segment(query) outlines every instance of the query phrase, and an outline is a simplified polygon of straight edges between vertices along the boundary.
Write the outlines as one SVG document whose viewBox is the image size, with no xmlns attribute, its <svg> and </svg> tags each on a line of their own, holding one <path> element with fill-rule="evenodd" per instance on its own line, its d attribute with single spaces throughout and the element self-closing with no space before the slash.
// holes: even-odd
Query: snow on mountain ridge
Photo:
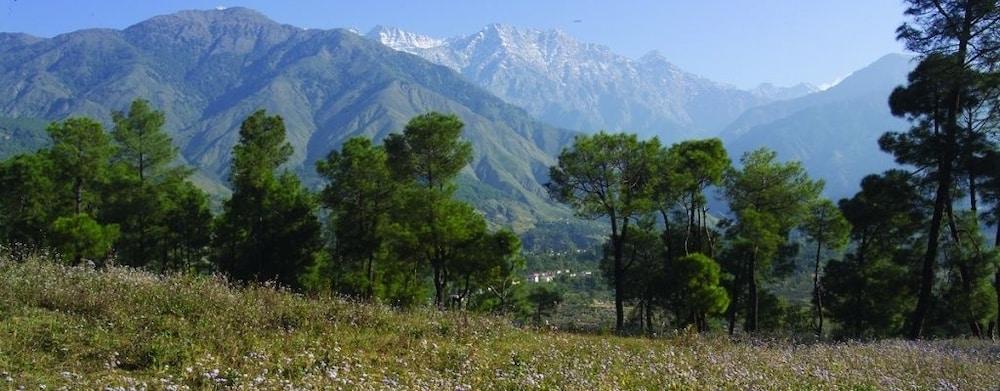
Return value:
<svg viewBox="0 0 1000 391">
<path fill-rule="evenodd" d="M 612 131 L 634 131 L 646 136 L 658 135 L 670 140 L 713 135 L 748 108 L 773 101 L 771 94 L 743 90 L 687 72 L 668 61 L 664 55 L 654 51 L 636 60 L 620 55 L 603 45 L 582 42 L 559 30 L 522 29 L 502 24 L 491 24 L 473 34 L 441 40 L 432 38 L 417 39 L 415 34 L 399 32 L 387 35 L 383 30 L 373 30 L 367 36 L 392 48 L 420 56 L 430 61 L 452 68 L 496 95 L 527 110 L 544 121 L 568 128 L 587 131 L 602 129 Z"/>
<path fill-rule="evenodd" d="M 368 35 L 371 37 L 376 37 L 377 40 L 385 45 L 397 50 L 407 52 L 413 49 L 427 49 L 445 45 L 445 40 L 405 31 L 397 28 L 382 26 L 375 27 Z"/>
</svg>

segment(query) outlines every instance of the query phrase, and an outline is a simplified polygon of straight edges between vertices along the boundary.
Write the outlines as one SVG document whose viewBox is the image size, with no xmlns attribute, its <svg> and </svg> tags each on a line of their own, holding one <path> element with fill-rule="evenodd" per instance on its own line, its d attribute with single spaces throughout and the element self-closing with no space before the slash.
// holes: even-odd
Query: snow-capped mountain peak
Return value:
<svg viewBox="0 0 1000 391">
<path fill-rule="evenodd" d="M 584 130 L 632 131 L 647 136 L 657 135 L 669 140 L 713 135 L 747 109 L 773 100 L 771 95 L 747 91 L 689 73 L 669 62 L 664 55 L 654 51 L 636 60 L 615 53 L 603 45 L 581 42 L 562 31 L 521 28 L 503 24 L 491 24 L 472 34 L 446 39 L 438 39 L 391 28 L 378 28 L 367 36 L 395 49 L 418 55 L 430 61 L 452 68 L 496 95 L 527 110 L 547 122 L 571 129 Z"/>
<path fill-rule="evenodd" d="M 406 31 L 393 27 L 382 26 L 380 25 L 371 30 L 367 35 L 368 37 L 394 49 L 408 52 L 412 50 L 427 49 L 441 46 L 445 44 L 445 40 L 435 38 Z"/>
</svg>

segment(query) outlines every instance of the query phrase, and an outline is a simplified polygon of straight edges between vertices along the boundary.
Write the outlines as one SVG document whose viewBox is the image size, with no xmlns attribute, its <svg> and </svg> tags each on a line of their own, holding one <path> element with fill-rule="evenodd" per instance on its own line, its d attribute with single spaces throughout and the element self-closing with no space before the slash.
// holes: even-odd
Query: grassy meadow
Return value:
<svg viewBox="0 0 1000 391">
<path fill-rule="evenodd" d="M 1000 385 L 1000 345 L 987 341 L 959 340 L 921 342 L 887 341 L 868 343 L 797 343 L 779 340 L 731 340 L 722 336 L 681 335 L 656 338 L 591 335 L 518 328 L 501 318 L 425 309 L 405 311 L 336 298 L 306 297 L 268 286 L 237 287 L 220 278 L 178 275 L 161 276 L 126 268 L 93 269 L 62 266 L 37 260 L 20 263 L 0 260 L 0 389 L 285 389 L 500 390 L 545 389 L 593 390 L 730 389 L 997 389 Z"/>
</svg>

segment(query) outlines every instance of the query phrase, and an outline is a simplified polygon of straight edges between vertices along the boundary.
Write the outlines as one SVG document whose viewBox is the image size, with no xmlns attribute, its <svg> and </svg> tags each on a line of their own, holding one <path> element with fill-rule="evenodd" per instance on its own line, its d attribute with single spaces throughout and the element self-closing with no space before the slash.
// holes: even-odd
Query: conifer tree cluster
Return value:
<svg viewBox="0 0 1000 391">
<path fill-rule="evenodd" d="M 164 113 L 154 110 L 145 100 L 135 100 L 125 112 L 112 112 L 113 128 L 108 133 L 101 124 L 88 118 L 71 118 L 51 124 L 47 130 L 52 143 L 49 147 L 33 153 L 14 156 L 0 164 L 0 232 L 3 242 L 18 245 L 18 254 L 54 248 L 66 262 L 78 264 L 86 260 L 100 264 L 112 258 L 123 264 L 160 270 L 201 267 L 206 255 L 212 220 L 208 196 L 187 180 L 190 171 L 176 164 L 177 151 L 163 129 Z"/>
<path fill-rule="evenodd" d="M 68 264 L 112 262 L 163 271 L 219 271 L 238 281 L 273 282 L 296 289 L 326 290 L 404 305 L 419 303 L 429 295 L 438 307 L 470 306 L 486 310 L 512 310 L 516 302 L 513 292 L 518 270 L 523 266 L 518 237 L 508 230 L 488 230 L 485 218 L 467 204 L 454 198 L 454 179 L 472 158 L 471 144 L 461 139 L 462 123 L 456 116 L 431 113 L 415 117 L 400 134 L 393 134 L 380 146 L 363 137 L 352 138 L 317 164 L 317 172 L 328 182 L 318 195 L 306 188 L 295 174 L 283 167 L 292 153 L 282 117 L 257 110 L 242 123 L 228 176 L 232 193 L 213 216 L 208 196 L 187 180 L 192 171 L 179 164 L 177 150 L 164 130 L 165 116 L 143 100 L 135 100 L 126 112 L 112 112 L 113 128 L 108 133 L 99 122 L 86 118 L 72 118 L 52 124 L 48 130 L 53 145 L 34 153 L 18 155 L 0 163 L 0 231 L 3 243 L 23 254 L 54 248 Z M 319 216 L 330 216 L 326 226 Z"/>
<path fill-rule="evenodd" d="M 878 145 L 894 156 L 901 167 L 864 178 L 859 193 L 836 204 L 820 197 L 824 183 L 810 179 L 798 162 L 781 162 L 773 152 L 762 149 L 745 154 L 734 168 L 717 140 L 688 141 L 663 149 L 657 140 L 641 141 L 625 134 L 581 136 L 559 156 L 559 163 L 551 169 L 550 193 L 585 216 L 607 220 L 610 224 L 603 267 L 614 290 L 617 330 L 624 330 L 625 302 L 631 303 L 640 328 L 652 328 L 651 308 L 665 322 L 705 328 L 704 314 L 725 311 L 729 331 L 753 332 L 778 327 L 824 335 L 828 317 L 837 335 L 858 338 L 897 336 L 915 337 L 965 335 L 981 337 L 997 336 L 1000 295 L 998 178 L 1000 171 L 997 137 L 1000 121 L 1000 7 L 994 0 L 909 0 L 898 38 L 920 57 L 906 84 L 897 88 L 888 99 L 892 114 L 910 121 L 910 130 L 883 134 Z M 782 303 L 766 288 L 804 265 L 803 258 L 811 258 L 812 308 L 803 313 Z M 717 188 L 728 206 L 714 218 L 707 214 L 704 192 L 708 186 Z M 986 225 L 997 233 L 991 244 L 984 235 Z M 725 296 L 708 293 L 717 284 L 725 287 Z M 800 248 L 810 249 L 812 256 L 798 256 Z M 710 277 L 718 264 L 722 278 Z M 703 283 L 689 283 L 689 278 L 700 278 Z"/>
</svg>

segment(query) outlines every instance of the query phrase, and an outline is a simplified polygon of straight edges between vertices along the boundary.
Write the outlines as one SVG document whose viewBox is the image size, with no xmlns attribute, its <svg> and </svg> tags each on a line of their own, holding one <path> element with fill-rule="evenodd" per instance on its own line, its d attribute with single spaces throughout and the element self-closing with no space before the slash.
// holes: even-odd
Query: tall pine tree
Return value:
<svg viewBox="0 0 1000 391">
<path fill-rule="evenodd" d="M 926 319 L 932 307 L 943 222 L 948 221 L 953 240 L 961 241 L 955 215 L 952 211 L 955 196 L 953 192 L 964 148 L 963 141 L 971 139 L 960 120 L 963 112 L 974 105 L 976 73 L 993 67 L 1000 51 L 1000 7 L 995 0 L 909 0 L 905 14 L 911 19 L 897 30 L 899 39 L 912 51 L 922 55 L 922 62 L 910 76 L 909 85 L 897 89 L 890 100 L 893 114 L 907 117 L 915 122 L 909 133 L 885 135 L 880 141 L 883 149 L 894 154 L 900 163 L 917 165 L 926 171 L 934 189 L 933 207 L 922 265 L 917 306 L 910 317 L 907 336 L 911 338 L 920 338 L 923 334 Z"/>
<path fill-rule="evenodd" d="M 397 192 L 396 185 L 389 170 L 387 156 L 384 148 L 372 144 L 371 139 L 356 137 L 345 142 L 339 151 L 331 151 L 326 159 L 317 163 L 317 172 L 328 181 L 321 195 L 322 204 L 331 212 L 331 225 L 334 242 L 332 268 L 347 279 L 338 289 L 345 293 L 359 293 L 369 297 L 374 297 L 377 285 L 376 276 L 377 269 L 376 259 L 385 246 L 388 215 Z M 360 275 L 360 282 L 354 277 Z"/>
<path fill-rule="evenodd" d="M 295 175 L 280 168 L 293 153 L 291 145 L 286 142 L 284 122 L 280 116 L 268 116 L 264 110 L 259 110 L 248 117 L 241 125 L 238 144 L 234 147 L 230 178 L 233 191 L 232 197 L 224 203 L 223 212 L 216 223 L 215 262 L 220 269 L 236 279 L 247 281 L 275 281 L 286 286 L 299 287 L 299 276 L 315 261 L 315 256 L 321 247 L 320 224 L 316 216 L 316 202 Z"/>
<path fill-rule="evenodd" d="M 163 129 L 165 122 L 165 113 L 153 109 L 147 101 L 139 99 L 132 102 L 127 112 L 112 112 L 114 128 L 111 134 L 117 147 L 112 159 L 114 166 L 110 186 L 106 195 L 105 219 L 120 225 L 122 234 L 116 245 L 119 257 L 126 264 L 136 266 L 152 265 L 162 269 L 183 264 L 180 253 L 174 250 L 193 242 L 176 242 L 177 230 L 191 230 L 204 232 L 211 222 L 204 213 L 197 219 L 192 219 L 193 215 L 188 215 L 186 219 L 178 219 L 177 213 L 187 213 L 178 209 L 176 204 L 179 200 L 200 205 L 207 197 L 185 181 L 190 171 L 175 164 L 179 153 Z M 189 255 L 199 251 L 196 247 L 182 250 Z M 185 205 L 198 211 L 198 205 Z M 184 220 L 185 227 L 178 224 L 178 220 Z"/>
<path fill-rule="evenodd" d="M 110 157 L 115 151 L 110 139 L 100 124 L 88 118 L 71 118 L 64 121 L 51 124 L 47 129 L 53 146 L 47 151 L 53 165 L 53 179 L 58 185 L 54 205 L 56 218 L 52 223 L 54 246 L 62 251 L 64 257 L 76 264 L 87 258 L 99 261 L 110 252 L 112 244 L 118 235 L 118 226 L 102 224 L 96 219 L 102 203 L 101 194 L 108 182 Z"/>
<path fill-rule="evenodd" d="M 395 229 L 399 231 L 397 241 L 406 252 L 396 252 L 405 256 L 413 257 L 430 266 L 435 290 L 435 304 L 443 308 L 447 303 L 448 284 L 453 276 L 449 266 L 456 261 L 458 248 L 475 239 L 477 232 L 485 229 L 485 221 L 468 206 L 451 198 L 454 191 L 453 180 L 472 159 L 472 148 L 470 143 L 461 139 L 463 124 L 457 116 L 432 112 L 411 118 L 401 134 L 390 135 L 384 142 L 388 155 L 388 163 L 393 176 L 406 188 L 401 196 L 403 218 L 399 219 Z"/>
<path fill-rule="evenodd" d="M 741 160 L 742 167 L 738 170 L 732 169 L 726 175 L 724 192 L 738 220 L 733 227 L 737 241 L 744 243 L 748 249 L 747 257 L 739 263 L 740 267 L 736 271 L 737 279 L 747 285 L 746 321 L 745 330 L 749 332 L 757 331 L 759 322 L 759 281 L 769 271 L 770 263 L 786 240 L 790 230 L 801 223 L 810 205 L 816 200 L 823 188 L 823 181 L 812 181 L 799 162 L 782 163 L 777 161 L 775 152 L 764 149 L 758 149 L 744 155 Z M 737 303 L 743 288 L 741 284 L 733 294 L 733 302 Z M 731 315 L 730 324 L 730 333 L 733 329 Z"/>
</svg>

